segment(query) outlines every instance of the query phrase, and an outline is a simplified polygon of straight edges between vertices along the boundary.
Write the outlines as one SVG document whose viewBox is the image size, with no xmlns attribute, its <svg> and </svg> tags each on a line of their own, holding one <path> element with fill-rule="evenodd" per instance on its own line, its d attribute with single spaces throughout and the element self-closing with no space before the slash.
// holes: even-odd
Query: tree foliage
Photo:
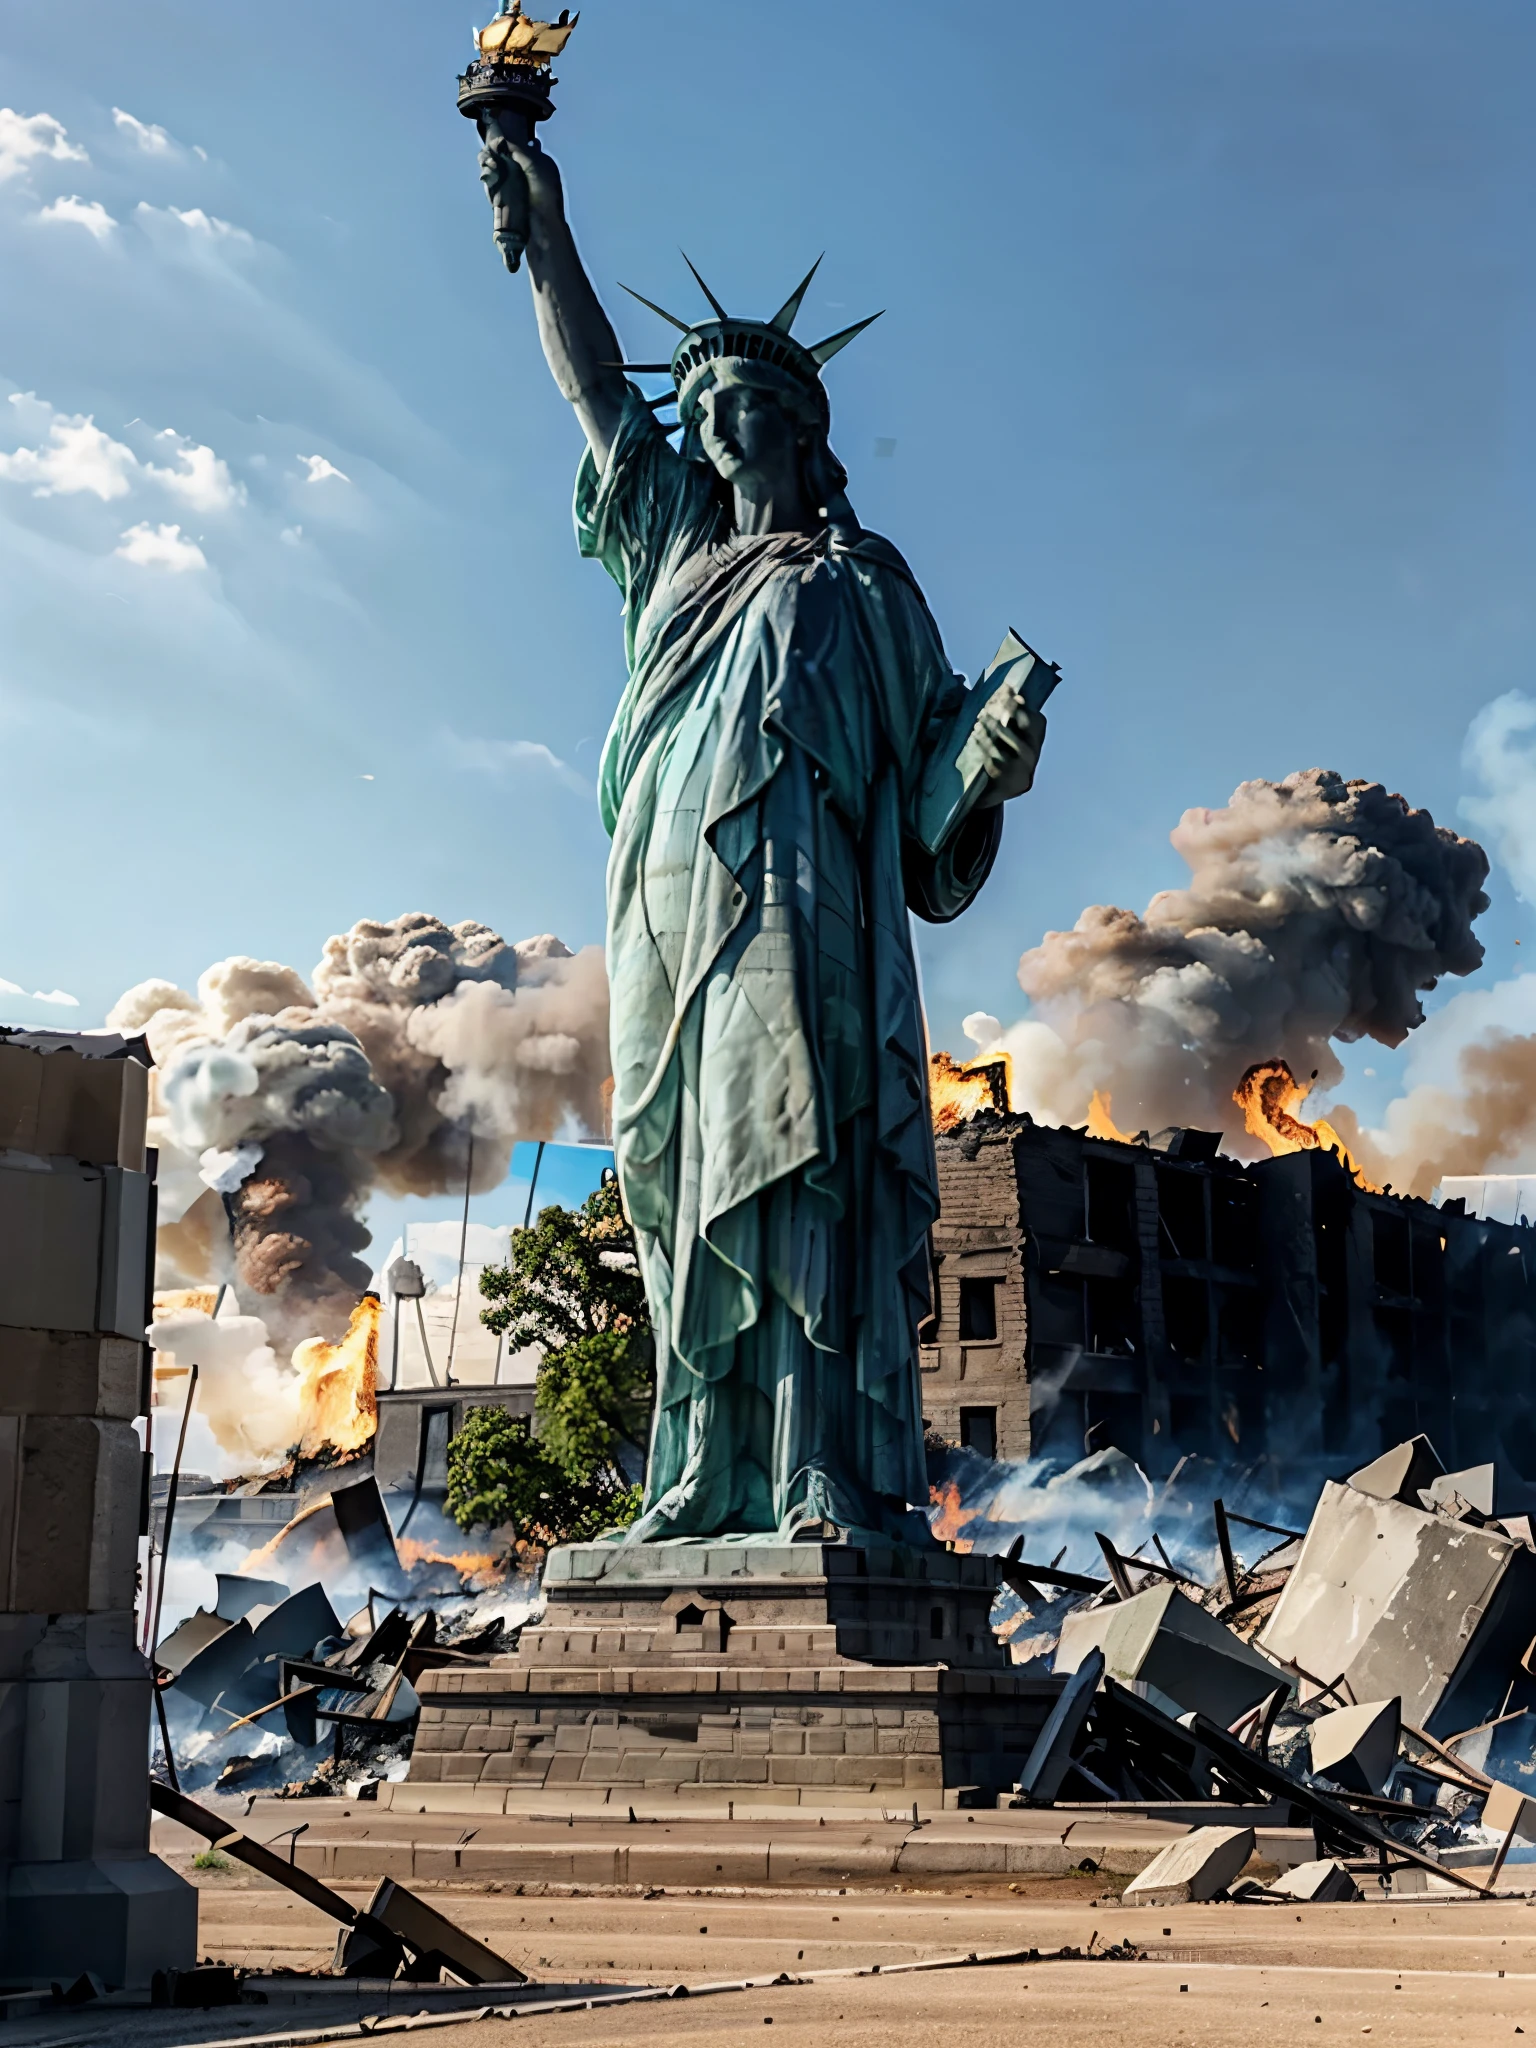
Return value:
<svg viewBox="0 0 1536 2048">
<path fill-rule="evenodd" d="M 521 1537 L 541 1543 L 584 1540 L 605 1528 L 627 1525 L 639 1511 L 641 1490 L 629 1477 L 643 1462 L 654 1390 L 653 1346 L 644 1291 L 615 1181 L 610 1178 L 577 1209 L 547 1206 L 533 1227 L 512 1232 L 509 1265 L 484 1269 L 479 1286 L 488 1303 L 480 1320 L 516 1350 L 538 1345 L 544 1353 L 535 1383 L 535 1425 L 493 1409 L 473 1411 L 449 1450 L 448 1510 L 461 1527 L 510 1524 Z"/>
</svg>

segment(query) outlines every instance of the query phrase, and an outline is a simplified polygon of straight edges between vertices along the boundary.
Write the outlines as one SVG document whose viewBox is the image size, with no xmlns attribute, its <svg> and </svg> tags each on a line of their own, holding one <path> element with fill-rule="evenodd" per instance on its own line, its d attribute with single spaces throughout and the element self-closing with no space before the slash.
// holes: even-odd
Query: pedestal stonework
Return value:
<svg viewBox="0 0 1536 2048">
<path fill-rule="evenodd" d="M 0 1981 L 17 1985 L 95 1972 L 110 1986 L 147 1985 L 154 1969 L 188 1966 L 196 1957 L 196 1892 L 149 1852 L 148 1755 L 151 1698 L 149 1666 L 135 1644 L 135 1581 L 144 1489 L 144 1457 L 133 1422 L 147 1407 L 145 1350 L 154 1196 L 144 1157 L 145 1068 L 132 1061 L 0 1043 Z"/>
<path fill-rule="evenodd" d="M 454 1786 L 619 1806 L 635 1795 L 776 1805 L 986 1805 L 1012 1786 L 1059 1690 L 1059 1681 L 1015 1672 L 988 1625 L 998 1574 L 993 1559 L 929 1549 L 819 1541 L 782 1544 L 577 1545 L 552 1551 L 545 1570 L 546 1613 L 523 1631 L 517 1651 L 480 1670 L 426 1672 L 418 1683 L 423 1709 L 410 1772 L 411 1784 Z"/>
</svg>

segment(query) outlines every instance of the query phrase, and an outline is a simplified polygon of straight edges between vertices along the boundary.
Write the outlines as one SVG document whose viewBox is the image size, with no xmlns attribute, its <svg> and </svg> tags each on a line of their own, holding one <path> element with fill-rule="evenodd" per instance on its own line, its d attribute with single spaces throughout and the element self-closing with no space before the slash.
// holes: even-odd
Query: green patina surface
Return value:
<svg viewBox="0 0 1536 2048">
<path fill-rule="evenodd" d="M 616 1163 L 653 1314 L 659 1378 L 644 1511 L 628 1541 L 716 1535 L 783 1537 L 819 1520 L 886 1536 L 916 1533 L 907 1505 L 926 1499 L 915 1330 L 927 1305 L 926 1234 L 939 1206 L 927 1109 L 925 1035 L 908 912 L 936 921 L 958 915 L 984 881 L 999 842 L 1001 809 L 979 809 L 973 728 L 984 696 L 953 674 L 921 592 L 895 548 L 858 528 L 738 535 L 710 469 L 675 452 L 632 387 L 604 466 L 585 456 L 575 492 L 579 545 L 606 566 L 624 593 L 629 680 L 603 755 L 600 804 L 612 841 L 608 885 Z"/>
</svg>

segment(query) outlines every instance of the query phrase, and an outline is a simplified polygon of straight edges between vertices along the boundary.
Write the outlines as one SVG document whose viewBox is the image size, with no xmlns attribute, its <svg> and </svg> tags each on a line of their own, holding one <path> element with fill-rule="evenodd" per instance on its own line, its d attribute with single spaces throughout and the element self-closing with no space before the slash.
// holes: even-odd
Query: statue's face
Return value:
<svg viewBox="0 0 1536 2048">
<path fill-rule="evenodd" d="M 797 433 L 788 416 L 770 393 L 744 384 L 706 389 L 699 401 L 699 427 L 701 447 L 716 471 L 728 482 L 740 482 L 754 476 L 775 477 L 796 461 Z"/>
</svg>

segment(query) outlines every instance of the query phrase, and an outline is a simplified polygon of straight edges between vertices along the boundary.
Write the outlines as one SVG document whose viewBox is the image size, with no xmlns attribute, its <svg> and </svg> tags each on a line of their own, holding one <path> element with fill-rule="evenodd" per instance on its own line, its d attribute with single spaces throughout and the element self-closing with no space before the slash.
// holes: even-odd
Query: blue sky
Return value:
<svg viewBox="0 0 1536 2048">
<path fill-rule="evenodd" d="M 683 311 L 696 305 L 680 243 L 728 303 L 766 313 L 824 247 L 806 331 L 888 309 L 830 373 L 836 436 L 860 515 L 908 554 L 960 668 L 973 675 L 1011 623 L 1064 666 L 1038 793 L 1011 816 L 999 869 L 974 912 L 922 944 L 934 1038 L 958 1044 L 963 1013 L 1018 1014 L 1017 955 L 1092 900 L 1142 904 L 1180 874 L 1166 835 L 1187 804 L 1223 802 L 1239 780 L 1320 764 L 1379 778 L 1455 823 L 1471 716 L 1532 676 L 1531 96 L 1536 18 L 1520 4 L 1210 0 L 979 0 L 943 12 L 906 0 L 844 0 L 820 10 L 587 0 L 549 129 L 585 253 L 631 352 L 653 356 L 663 331 L 616 289 L 619 277 Z M 501 272 L 454 88 L 473 13 L 457 0 L 272 0 L 255 7 L 7 0 L 0 40 L 0 148 L 0 694 L 8 835 L 0 882 L 0 978 L 78 997 L 78 1011 L 6 996 L 17 1021 L 97 1021 L 123 987 L 152 974 L 183 982 L 231 951 L 311 966 L 330 932 L 410 908 L 584 944 L 601 938 L 604 846 L 589 783 L 623 672 L 615 591 L 573 548 L 568 501 L 580 437 L 542 369 L 524 280 Z M 1484 928 L 1491 980 L 1513 973 L 1532 918 L 1501 877 Z"/>
</svg>

